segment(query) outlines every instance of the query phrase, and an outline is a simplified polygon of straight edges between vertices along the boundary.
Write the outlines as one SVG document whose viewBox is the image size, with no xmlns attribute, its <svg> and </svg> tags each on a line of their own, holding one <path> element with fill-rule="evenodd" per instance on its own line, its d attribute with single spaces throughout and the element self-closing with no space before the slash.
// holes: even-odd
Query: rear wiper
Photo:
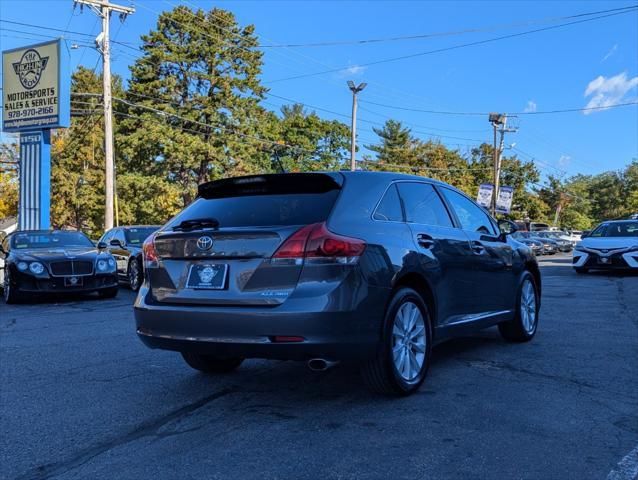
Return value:
<svg viewBox="0 0 638 480">
<path fill-rule="evenodd" d="M 173 231 L 189 231 L 194 229 L 213 228 L 215 229 L 219 227 L 219 220 L 212 218 L 202 218 L 198 219 L 185 220 L 180 223 L 172 228 Z"/>
</svg>

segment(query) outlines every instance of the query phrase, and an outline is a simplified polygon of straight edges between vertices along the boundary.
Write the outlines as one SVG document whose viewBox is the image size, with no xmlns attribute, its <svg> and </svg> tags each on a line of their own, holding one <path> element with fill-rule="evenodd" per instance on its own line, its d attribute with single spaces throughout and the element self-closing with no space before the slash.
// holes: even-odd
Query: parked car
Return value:
<svg viewBox="0 0 638 480">
<path fill-rule="evenodd" d="M 0 249 L 5 259 L 5 268 L 3 284 L 3 296 L 6 303 L 14 303 L 29 295 L 52 293 L 81 293 L 98 292 L 102 297 L 111 298 L 116 296 L 118 290 L 115 260 L 109 253 L 99 251 L 87 236 L 78 231 L 35 230 L 33 231 L 16 231 L 3 239 Z"/>
<path fill-rule="evenodd" d="M 602 269 L 606 270 L 617 269 L 638 270 L 638 220 L 622 220 L 601 223 L 575 247 L 573 254 L 573 267 L 577 273 L 586 273 L 592 269 Z"/>
<path fill-rule="evenodd" d="M 535 233 L 536 237 L 552 241 L 554 242 L 558 251 L 563 252 L 571 252 L 573 248 L 572 241 L 562 238 L 562 232 L 548 231 L 540 231 Z"/>
<path fill-rule="evenodd" d="M 116 260 L 118 279 L 128 285 L 134 291 L 138 291 L 143 280 L 144 274 L 143 268 L 142 247 L 144 241 L 152 234 L 160 228 L 159 226 L 123 226 L 114 228 L 106 232 L 101 238 L 99 242 L 107 250 L 111 253 Z"/>
<path fill-rule="evenodd" d="M 531 341 L 537 330 L 542 279 L 532 250 L 509 237 L 516 225 L 504 220 L 498 223 L 470 198 L 447 184 L 415 176 L 378 172 L 335 172 L 261 175 L 220 180 L 199 185 L 197 199 L 144 243 L 146 277 L 134 306 L 138 336 L 149 347 L 179 351 L 190 366 L 206 373 L 228 372 L 238 367 L 246 357 L 304 360 L 312 370 L 323 370 L 342 359 L 361 361 L 364 380 L 375 391 L 406 395 L 417 389 L 427 375 L 433 343 L 497 324 L 504 339 L 516 342 Z"/>
<path fill-rule="evenodd" d="M 17 217 L 8 217 L 0 221 L 0 243 L 9 234 L 13 232 L 17 229 Z M 3 256 L 0 254 L 0 287 L 4 286 L 4 269 L 5 265 Z"/>
<path fill-rule="evenodd" d="M 516 231 L 511 237 L 528 246 L 533 252 L 537 256 L 544 255 L 546 252 L 542 241 L 535 239 L 531 238 L 527 238 L 524 234 L 525 232 Z"/>
<path fill-rule="evenodd" d="M 542 255 L 553 255 L 557 253 L 558 247 L 556 243 L 551 239 L 537 236 L 537 232 L 516 232 L 526 239 L 535 241 L 539 242 L 542 246 Z"/>
</svg>

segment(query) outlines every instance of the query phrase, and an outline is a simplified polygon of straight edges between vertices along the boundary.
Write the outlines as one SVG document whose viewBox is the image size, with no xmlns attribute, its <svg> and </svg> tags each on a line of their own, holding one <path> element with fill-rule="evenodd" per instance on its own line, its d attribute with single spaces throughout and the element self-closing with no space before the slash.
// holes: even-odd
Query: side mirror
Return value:
<svg viewBox="0 0 638 480">
<path fill-rule="evenodd" d="M 109 246 L 105 243 L 107 242 L 99 241 L 97 244 L 97 248 L 103 250 L 101 249 L 105 249 Z"/>
<path fill-rule="evenodd" d="M 110 245 L 116 247 L 122 247 L 122 244 L 120 240 L 118 239 L 113 239 L 110 241 Z"/>
<path fill-rule="evenodd" d="M 519 228 L 517 224 L 512 221 L 503 219 L 498 221 L 498 226 L 501 233 L 504 236 L 510 235 L 514 233 L 519 230 Z"/>
<path fill-rule="evenodd" d="M 585 238 L 589 236 L 591 232 L 590 230 L 586 230 L 582 232 L 581 238 Z"/>
</svg>

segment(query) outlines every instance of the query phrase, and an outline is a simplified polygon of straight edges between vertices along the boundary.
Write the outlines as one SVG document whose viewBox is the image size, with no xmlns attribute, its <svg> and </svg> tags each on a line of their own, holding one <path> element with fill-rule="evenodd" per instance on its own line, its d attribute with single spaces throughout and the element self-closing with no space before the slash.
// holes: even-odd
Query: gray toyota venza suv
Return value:
<svg viewBox="0 0 638 480">
<path fill-rule="evenodd" d="M 426 375 L 434 343 L 496 325 L 504 338 L 513 342 L 529 341 L 536 333 L 540 303 L 541 279 L 536 259 L 528 247 L 508 237 L 517 226 L 504 220 L 498 223 L 462 192 L 444 183 L 420 177 L 384 172 L 334 172 L 260 175 L 226 179 L 199 185 L 198 198 L 144 243 L 145 279 L 135 303 L 137 334 L 150 347 L 179 351 L 190 366 L 206 373 L 225 373 L 238 367 L 244 358 L 303 359 L 312 370 L 322 370 L 341 360 L 359 361 L 366 383 L 377 392 L 406 395 L 418 388 Z"/>
</svg>

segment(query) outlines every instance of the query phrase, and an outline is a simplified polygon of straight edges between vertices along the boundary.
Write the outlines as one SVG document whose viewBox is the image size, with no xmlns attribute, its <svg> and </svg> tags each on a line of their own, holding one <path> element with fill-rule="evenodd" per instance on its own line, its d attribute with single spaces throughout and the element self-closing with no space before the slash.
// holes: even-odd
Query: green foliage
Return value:
<svg viewBox="0 0 638 480">
<path fill-rule="evenodd" d="M 8 217 L 17 215 L 19 182 L 18 181 L 18 173 L 17 166 L 19 159 L 18 145 L 16 142 L 4 143 L 0 144 L 0 220 Z"/>
<path fill-rule="evenodd" d="M 119 220 L 121 225 L 142 224 L 163 224 L 182 209 L 182 196 L 178 186 L 156 176 L 148 176 L 132 173 L 126 173 L 118 176 L 117 181 L 118 203 Z"/>
</svg>

